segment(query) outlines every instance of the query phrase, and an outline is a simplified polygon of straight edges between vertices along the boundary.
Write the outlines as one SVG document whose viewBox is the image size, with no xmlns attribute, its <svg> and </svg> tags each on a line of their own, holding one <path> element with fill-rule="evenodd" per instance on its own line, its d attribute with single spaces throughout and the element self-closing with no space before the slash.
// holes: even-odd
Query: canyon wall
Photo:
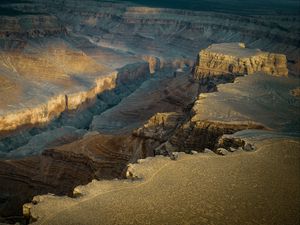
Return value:
<svg viewBox="0 0 300 225">
<path fill-rule="evenodd" d="M 257 149 L 261 149 L 262 143 L 268 142 L 267 146 L 275 142 L 292 144 L 293 153 L 299 144 L 294 135 L 299 135 L 299 128 L 300 124 L 297 118 L 300 100 L 291 93 L 297 86 L 296 79 L 292 78 L 269 76 L 262 74 L 254 74 L 250 76 L 236 78 L 234 83 L 221 84 L 217 86 L 218 92 L 206 93 L 201 93 L 193 104 L 184 107 L 182 112 L 171 112 L 157 113 L 153 116 L 143 125 L 133 131 L 132 135 L 125 136 L 117 135 L 107 137 L 97 134 L 89 136 L 80 141 L 48 151 L 44 155 L 50 155 L 60 157 L 68 157 L 64 155 L 88 154 L 91 160 L 88 164 L 88 168 L 96 168 L 97 157 L 105 153 L 116 154 L 116 160 L 120 157 L 115 151 L 116 149 L 126 156 L 131 155 L 130 159 L 125 157 L 127 163 L 134 162 L 140 157 L 152 156 L 158 154 L 167 155 L 180 162 L 182 155 L 174 152 L 182 151 L 196 155 L 187 157 L 205 157 L 205 162 L 209 162 L 213 159 L 219 161 L 228 160 L 239 157 L 255 157 L 255 163 L 259 159 L 254 155 L 266 153 L 263 151 L 252 152 Z M 178 168 L 178 164 L 167 158 L 156 157 L 143 160 L 139 160 L 137 165 L 127 164 L 128 166 L 123 167 L 122 174 L 127 176 L 129 180 L 117 181 L 93 181 L 86 186 L 79 186 L 74 189 L 73 194 L 77 199 L 47 195 L 36 196 L 31 203 L 23 205 L 23 214 L 33 221 L 42 222 L 50 218 L 55 220 L 57 217 L 48 217 L 49 210 L 55 214 L 63 209 L 51 209 L 50 205 L 65 201 L 71 205 L 86 198 L 90 200 L 107 190 L 111 191 L 115 184 L 127 185 L 129 183 L 137 185 L 144 180 L 150 178 L 166 168 L 166 163 L 159 171 L 160 162 L 167 161 L 169 165 L 173 165 L 172 169 L 178 176 L 181 172 Z M 158 164 L 152 164 L 142 173 L 138 170 L 140 163 L 155 160 Z M 273 148 L 269 148 L 267 159 L 275 157 L 283 164 L 282 155 L 276 155 Z M 188 174 L 198 168 L 201 175 L 206 167 L 198 164 L 186 170 Z M 159 188 L 166 180 L 170 178 L 170 172 L 158 186 Z M 226 157 L 217 157 L 212 155 L 212 151 L 218 154 Z M 224 166 L 216 169 L 224 172 Z M 200 156 L 197 152 L 209 153 Z M 114 151 L 109 151 L 108 147 L 113 147 Z M 104 188 L 103 184 L 108 185 L 109 189 Z M 101 165 L 97 171 L 101 174 Z M 79 204 L 80 211 L 83 206 Z M 235 163 L 240 163 L 239 158 Z M 251 152 L 247 154 L 241 151 Z M 109 201 L 111 201 L 111 195 L 109 195 Z M 81 155 L 81 159 L 86 158 Z M 235 169 L 239 168 L 238 164 Z M 278 181 L 282 181 L 281 177 Z"/>
<path fill-rule="evenodd" d="M 38 15 L 25 15 L 12 17 L 10 16 L 0 16 L 0 23 L 1 27 L 0 34 L 0 38 L 15 39 L 21 39 L 33 37 L 42 37 L 46 36 L 62 34 L 66 34 L 67 32 L 66 28 L 59 22 L 55 16 L 49 15 L 45 15 L 42 14 Z"/>
<path fill-rule="evenodd" d="M 63 24 L 69 34 L 79 34 L 83 37 L 87 37 L 104 47 L 108 47 L 136 53 L 144 53 L 156 55 L 170 56 L 175 55 L 180 49 L 181 55 L 192 57 L 196 54 L 198 50 L 204 48 L 213 43 L 232 42 L 245 42 L 247 46 L 264 50 L 286 54 L 289 60 L 299 61 L 299 55 L 297 51 L 299 47 L 299 17 L 294 15 L 280 15 L 272 14 L 270 15 L 248 16 L 211 12 L 204 12 L 187 10 L 156 8 L 143 7 L 132 3 L 87 1 L 84 5 L 79 0 L 55 0 L 50 3 L 44 0 L 35 0 L 32 4 L 24 3 L 13 4 L 13 8 L 22 12 L 30 14 L 37 11 L 45 14 L 49 13 L 53 16 L 57 17 Z"/>
<path fill-rule="evenodd" d="M 92 179 L 109 179 L 123 177 L 127 164 L 155 154 L 172 155 L 174 151 L 204 152 L 209 148 L 217 154 L 222 146 L 227 151 L 254 150 L 241 139 L 225 139 L 221 136 L 248 129 L 267 131 L 295 133 L 299 127 L 296 114 L 299 103 L 290 93 L 297 91 L 297 81 L 286 77 L 288 73 L 286 66 L 290 69 L 288 74 L 298 76 L 299 52 L 299 17 L 294 15 L 244 16 L 221 13 L 143 7 L 132 3 L 70 0 L 36 0 L 7 4 L 13 9 L 18 10 L 18 15 L 0 15 L 0 123 L 0 157 L 8 159 L 0 161 L 0 198 L 0 216 L 21 215 L 21 204 L 31 200 L 32 196 L 49 192 L 60 195 L 71 194 L 76 185 L 89 183 Z M 226 46 L 224 54 L 206 50 L 199 56 L 194 70 L 195 77 L 220 75 L 214 71 L 219 69 L 224 76 L 233 73 L 240 75 L 263 72 L 278 76 L 251 75 L 227 87 L 216 84 L 224 82 L 219 76 L 215 81 L 201 85 L 193 79 L 190 73 L 196 54 L 213 43 L 238 43 L 243 42 L 254 50 L 235 45 L 246 52 L 236 55 Z M 267 53 L 254 49 L 258 47 Z M 279 116 L 274 116 L 275 110 Z"/>
<path fill-rule="evenodd" d="M 17 16 L 1 15 L 1 49 L 2 63 L 1 74 L 7 74 L 3 78 L 11 93 L 7 99 L 2 99 L 5 108 L 11 108 L 12 116 L 16 112 L 15 108 L 21 109 L 25 101 L 21 97 L 26 92 L 16 80 L 11 78 L 12 73 L 16 77 L 21 76 L 25 83 L 29 80 L 50 82 L 51 95 L 48 100 L 57 98 L 62 103 L 56 106 L 57 111 L 64 111 L 66 95 L 70 109 L 74 109 L 86 99 L 90 99 L 87 89 L 85 84 L 89 82 L 95 85 L 96 76 L 109 74 L 109 70 L 120 68 L 115 66 L 105 67 L 107 64 L 101 59 L 108 59 L 113 62 L 114 56 L 119 63 L 126 64 L 128 59 L 135 61 L 143 60 L 148 61 L 151 73 L 163 66 L 164 62 L 177 59 L 179 64 L 191 64 L 197 51 L 214 42 L 245 42 L 247 46 L 264 49 L 266 45 L 269 51 L 286 53 L 292 75 L 296 72 L 299 59 L 299 37 L 297 27 L 300 18 L 293 16 L 256 16 L 252 17 L 217 13 L 213 12 L 200 12 L 184 10 L 151 8 L 138 6 L 130 3 L 102 2 L 90 1 L 83 5 L 77 0 L 62 1 L 57 0 L 50 3 L 42 0 L 37 0 L 30 3 L 16 3 L 6 6 L 20 12 Z M 284 55 L 261 53 L 260 57 L 242 61 L 235 66 L 227 65 L 219 70 L 243 73 L 259 70 L 274 74 L 287 74 Z M 61 93 L 57 89 L 56 84 L 64 88 L 78 84 L 78 88 L 67 93 Z M 60 114 L 54 112 L 52 117 L 45 115 L 41 121 L 48 121 Z M 8 122 L 6 130 L 11 130 L 17 127 Z M 43 106 L 40 113 L 49 114 L 47 107 Z M 30 119 L 27 115 L 25 121 L 32 123 L 37 122 L 34 118 Z M 28 89 L 36 90 L 36 86 L 29 85 Z M 18 110 L 26 115 L 28 109 Z M 30 70 L 24 65 L 28 64 L 32 65 Z M 33 104 L 28 106 L 33 112 Z M 123 57 L 123 62 L 116 58 Z M 199 64 L 195 69 L 199 72 Z M 38 90 L 35 95 L 41 94 Z M 39 88 L 44 84 L 38 84 Z M 32 116 L 36 118 L 42 116 Z M 93 88 L 89 85 L 88 89 Z"/>
<path fill-rule="evenodd" d="M 12 131 L 20 127 L 25 126 L 30 126 L 48 123 L 49 122 L 60 115 L 60 114 L 66 110 L 75 110 L 85 102 L 88 101 L 92 101 L 95 96 L 103 91 L 108 90 L 115 88 L 117 75 L 117 71 L 104 77 L 99 78 L 94 82 L 96 82 L 95 87 L 90 90 L 86 92 L 80 92 L 75 94 L 65 95 L 60 95 L 51 99 L 49 99 L 46 103 L 29 109 L 21 110 L 17 112 L 10 112 L 0 117 L 0 132 L 4 133 L 10 131 Z"/>
</svg>

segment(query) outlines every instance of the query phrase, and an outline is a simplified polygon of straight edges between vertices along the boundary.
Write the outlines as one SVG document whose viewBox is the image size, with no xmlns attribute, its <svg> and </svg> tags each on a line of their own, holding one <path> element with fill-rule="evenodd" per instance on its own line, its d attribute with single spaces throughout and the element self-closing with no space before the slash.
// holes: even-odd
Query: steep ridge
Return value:
<svg viewBox="0 0 300 225">
<path fill-rule="evenodd" d="M 55 13 L 59 18 L 67 23 L 70 27 L 72 32 L 79 32 L 84 33 L 90 36 L 101 45 L 136 52 L 152 52 L 156 54 L 170 56 L 176 54 L 176 51 L 187 57 L 193 57 L 197 50 L 207 46 L 212 43 L 229 42 L 245 42 L 247 46 L 264 50 L 286 54 L 290 60 L 297 60 L 298 56 L 297 50 L 299 47 L 299 26 L 299 18 L 295 17 L 281 16 L 275 17 L 252 17 L 213 13 L 214 12 L 201 12 L 167 9 L 161 9 L 123 5 L 122 3 L 99 3 L 91 2 L 91 5 L 87 5 L 83 7 L 77 7 L 77 0 L 65 2 L 56 1 L 55 8 L 64 7 L 68 8 L 68 13 Z M 80 26 L 76 25 L 79 20 Z M 134 43 L 140 43 L 138 46 Z M 47 5 L 51 9 L 51 5 Z"/>
<path fill-rule="evenodd" d="M 128 65 L 119 70 L 119 72 L 114 72 L 107 76 L 97 78 L 95 87 L 85 92 L 81 92 L 68 95 L 62 95 L 54 99 L 47 103 L 32 109 L 26 109 L 26 111 L 22 111 L 15 114 L 11 113 L 2 117 L 2 125 L 4 129 L 8 129 L 13 126 L 26 125 L 38 125 L 42 128 L 28 128 L 22 130 L 14 135 L 2 138 L 2 145 L 0 149 L 9 153 L 2 156 L 11 158 L 29 155 L 38 153 L 53 142 L 65 136 L 64 132 L 59 132 L 60 136 L 53 140 L 49 139 L 41 143 L 43 145 L 47 144 L 41 149 L 35 146 L 36 149 L 32 149 L 32 146 L 18 148 L 27 143 L 29 139 L 43 132 L 47 135 L 51 135 L 51 130 L 62 127 L 66 127 L 70 131 L 67 127 L 74 127 L 74 131 L 77 132 L 75 128 L 80 129 L 87 129 L 92 119 L 93 115 L 100 113 L 109 107 L 109 103 L 113 105 L 118 103 L 120 99 L 136 89 L 143 81 L 150 78 L 149 68 L 148 63 L 143 62 Z M 72 136 L 73 131 L 65 134 Z M 86 131 L 81 130 L 80 133 L 84 134 Z M 41 123 L 47 124 L 41 127 Z M 119 96 L 114 94 L 119 92 Z M 28 148 L 29 152 L 24 150 Z M 65 141 L 68 141 L 68 136 Z M 127 86 L 132 88 L 127 88 Z"/>
<path fill-rule="evenodd" d="M 248 47 L 286 54 L 289 60 L 294 60 L 298 62 L 299 58 L 297 51 L 299 47 L 299 17 L 292 15 L 276 15 L 242 16 L 229 14 L 210 12 L 202 12 L 186 10 L 142 7 L 128 2 L 124 3 L 120 2 L 104 2 L 88 1 L 83 6 L 79 0 L 72 0 L 64 1 L 60 0 L 52 1 L 51 4 L 43 0 L 37 0 L 32 4 L 14 4 L 13 7 L 18 10 L 28 13 L 33 12 L 46 12 L 56 16 L 59 20 L 63 22 L 69 33 L 83 34 L 91 38 L 100 45 L 136 53 L 138 52 L 143 53 L 147 52 L 157 55 L 171 56 L 180 51 L 182 56 L 193 58 L 197 51 L 213 43 L 228 42 L 244 42 Z"/>
<path fill-rule="evenodd" d="M 215 44 L 210 46 L 206 49 L 200 52 L 194 70 L 194 77 L 197 79 L 202 80 L 203 83 L 206 78 L 212 79 L 211 78 L 218 76 L 246 75 L 250 75 L 254 73 L 259 72 L 265 73 L 270 75 L 281 76 L 287 76 L 288 74 L 287 63 L 286 56 L 281 54 L 276 54 L 265 52 L 263 52 L 258 49 L 254 50 L 247 48 L 244 43 L 231 43 L 229 44 Z"/>
</svg>

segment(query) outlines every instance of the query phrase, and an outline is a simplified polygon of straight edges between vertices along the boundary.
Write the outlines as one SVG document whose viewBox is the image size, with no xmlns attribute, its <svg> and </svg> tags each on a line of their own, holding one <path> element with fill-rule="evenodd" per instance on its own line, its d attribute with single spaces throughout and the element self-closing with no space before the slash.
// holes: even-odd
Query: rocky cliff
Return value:
<svg viewBox="0 0 300 225">
<path fill-rule="evenodd" d="M 123 177 L 123 170 L 126 170 L 127 164 L 148 156 L 154 156 L 156 147 L 167 140 L 161 136 L 168 136 L 182 118 L 182 110 L 193 101 L 198 89 L 197 83 L 191 83 L 187 74 L 179 75 L 174 78 L 172 70 L 167 69 L 158 73 L 151 77 L 149 73 L 149 63 L 138 63 L 125 66 L 119 70 L 121 76 L 116 79 L 117 88 L 109 91 L 107 90 L 98 95 L 96 102 L 84 111 L 75 111 L 74 114 L 68 113 L 63 114 L 55 123 L 51 123 L 44 129 L 34 129 L 28 132 L 23 131 L 18 137 L 4 139 L 0 146 L 4 157 L 10 159 L 0 161 L 0 180 L 4 185 L 0 187 L 0 192 L 5 194 L 1 197 L 3 201 L 0 205 L 0 210 L 3 216 L 20 214 L 22 204 L 31 200 L 32 196 L 43 193 L 70 194 L 74 186 L 86 183 L 94 179 L 109 179 L 117 177 Z M 144 123 L 154 114 L 163 111 L 177 111 L 165 117 L 163 113 L 158 114 L 157 119 L 150 119 L 149 126 L 147 125 L 132 134 L 132 130 Z M 166 124 L 163 128 L 168 128 L 169 132 L 162 135 L 150 135 L 156 125 Z M 86 128 L 86 120 L 91 122 L 91 128 Z"/>
<path fill-rule="evenodd" d="M 172 155 L 173 151 L 201 152 L 208 148 L 219 154 L 241 148 L 250 149 L 242 139 L 222 138 L 222 134 L 231 134 L 246 129 L 268 130 L 295 133 L 298 128 L 297 113 L 296 80 L 280 77 L 287 74 L 286 63 L 293 75 L 298 75 L 296 70 L 299 66 L 299 17 L 293 15 L 243 16 L 234 14 L 171 9 L 151 8 L 127 2 L 116 1 L 44 0 L 5 2 L 6 7 L 19 11 L 18 15 L 0 15 L 0 132 L 0 178 L 1 182 L 0 191 L 0 216 L 20 215 L 21 204 L 29 200 L 33 195 L 51 192 L 58 194 L 71 194 L 73 186 L 86 183 L 93 179 L 121 177 L 128 162 L 135 162 L 139 159 L 157 154 Z M 223 47 L 231 57 L 228 62 L 223 59 L 224 52 L 215 52 L 211 63 L 207 62 L 206 68 L 214 67 L 221 70 L 225 75 L 251 73 L 258 71 L 279 76 L 248 76 L 243 80 L 237 80 L 230 89 L 218 84 L 224 82 L 218 74 L 215 81 L 201 85 L 192 78 L 190 73 L 197 52 L 212 43 L 243 42 L 251 48 L 260 48 L 265 51 L 281 53 L 276 54 L 243 48 L 236 45 L 237 53 L 227 46 Z M 208 74 L 206 69 L 202 74 Z"/>
<path fill-rule="evenodd" d="M 9 98 L 2 100 L 4 107 L 15 113 L 16 109 L 21 109 L 22 104 L 32 109 L 33 105 L 24 104 L 25 100 L 21 98 L 29 89 L 36 90 L 34 83 L 42 81 L 50 82 L 50 85 L 38 84 L 38 88 L 44 87 L 51 90 L 50 97 L 44 96 L 48 100 L 59 97 L 69 96 L 68 103 L 76 105 L 85 98 L 81 92 L 87 92 L 87 83 L 94 84 L 96 77 L 103 73 L 108 74 L 104 65 L 113 70 L 130 63 L 142 60 L 149 62 L 150 73 L 153 73 L 163 66 L 165 62 L 177 59 L 180 68 L 194 60 L 194 55 L 198 50 L 214 42 L 242 41 L 252 47 L 259 47 L 270 46 L 268 50 L 287 54 L 292 69 L 298 63 L 298 43 L 297 26 L 299 18 L 292 16 L 257 16 L 253 17 L 233 15 L 210 12 L 199 12 L 186 10 L 166 9 L 143 7 L 130 3 L 88 1 L 88 4 L 83 5 L 77 0 L 71 0 L 65 1 L 57 0 L 50 3 L 42 0 L 36 0 L 29 3 L 21 2 L 6 5 L 7 8 L 11 8 L 20 12 L 17 16 L 5 15 L 0 15 L 1 33 L 2 64 L 1 73 L 6 82 L 5 89 L 10 91 Z M 243 61 L 233 67 L 227 64 L 227 68 L 216 68 L 226 72 L 249 73 L 259 70 L 276 75 L 282 74 L 286 75 L 285 60 L 284 56 L 269 54 L 261 52 L 260 57 Z M 11 79 L 12 75 L 17 78 L 19 74 L 24 79 L 21 83 L 31 82 L 26 91 L 15 79 Z M 65 90 L 67 86 L 77 86 L 76 90 L 68 91 L 60 91 L 61 88 Z M 43 90 L 33 94 L 42 95 L 47 91 Z M 78 96 L 72 100 L 70 94 L 75 96 L 77 91 Z M 90 90 L 92 85 L 88 85 Z M 25 94 L 26 98 L 30 95 Z"/>
<path fill-rule="evenodd" d="M 298 132 L 299 126 L 296 110 L 300 103 L 298 99 L 290 94 L 298 85 L 293 78 L 279 78 L 258 74 L 250 76 L 238 78 L 233 84 L 218 85 L 219 92 L 205 94 L 201 94 L 193 106 L 186 107 L 183 112 L 157 113 L 142 126 L 134 131 L 133 135 L 105 136 L 97 134 L 86 137 L 80 141 L 53 149 L 45 151 L 41 157 L 47 156 L 56 160 L 64 158 L 72 161 L 72 166 L 76 160 L 77 168 L 87 169 L 93 178 L 101 177 L 102 172 L 114 171 L 111 165 L 115 162 L 125 175 L 127 163 L 134 162 L 138 159 L 155 154 L 173 155 L 175 160 L 174 151 L 183 151 L 195 154 L 196 151 L 203 152 L 209 152 L 208 147 L 220 155 L 232 155 L 233 159 L 238 155 L 243 156 L 241 150 L 252 151 L 261 146 L 261 139 L 280 138 L 278 143 L 288 139 L 287 143 L 294 143 L 293 148 L 300 144 L 289 140 Z M 24 205 L 24 215 L 30 217 L 32 221 L 43 222 L 49 218 L 58 220 L 58 217 L 48 217 L 49 210 L 46 205 L 62 201 L 66 199 L 48 195 L 35 197 L 32 203 Z M 127 181 L 100 182 L 94 181 L 86 186 L 81 186 L 74 189 L 73 194 L 81 199 L 87 197 L 91 199 L 97 195 L 99 189 L 94 186 L 103 182 L 111 187 L 118 182 L 126 185 Z M 148 175 L 141 174 L 136 168 L 140 166 L 129 164 L 126 174 L 129 179 L 146 179 L 150 172 L 155 175 L 158 171 L 155 164 L 147 169 Z M 115 159 L 111 162 L 104 163 L 105 159 L 102 157 L 113 154 Z M 174 163 L 176 174 L 180 173 L 175 161 Z M 259 151 L 250 153 L 253 155 L 263 153 Z M 77 200 L 67 198 L 70 203 Z M 200 167 L 202 175 L 205 167 Z M 65 175 L 69 175 L 69 171 L 65 169 Z M 56 209 L 50 212 L 56 215 Z M 271 113 L 276 110 L 278 114 Z M 272 157 L 276 154 L 270 152 Z M 207 156 L 201 156 L 208 160 Z M 264 95 L 263 99 L 258 96 Z M 108 150 L 112 147 L 114 151 Z M 102 168 L 103 164 L 107 170 Z M 179 163 L 182 156 L 180 154 Z M 163 178 L 164 182 L 168 178 Z M 163 158 L 155 158 L 159 160 Z"/>
<path fill-rule="evenodd" d="M 232 76 L 243 75 L 250 75 L 259 72 L 265 73 L 270 75 L 281 76 L 288 76 L 287 61 L 286 56 L 282 54 L 278 54 L 263 52 L 257 49 L 252 49 L 246 48 L 245 43 L 225 43 L 223 44 L 214 44 L 210 46 L 206 49 L 200 51 L 194 69 L 194 78 L 201 80 L 205 80 L 207 78 Z"/>
<path fill-rule="evenodd" d="M 203 12 L 199 11 L 144 7 L 130 3 L 94 1 L 90 0 L 84 5 L 79 0 L 55 0 L 50 3 L 44 0 L 36 0 L 31 3 L 23 3 L 13 4 L 13 8 L 26 13 L 40 12 L 46 14 L 50 14 L 62 21 L 69 34 L 75 34 L 87 37 L 104 47 L 108 47 L 142 54 L 153 55 L 158 55 L 167 57 L 173 55 L 180 51 L 182 56 L 189 57 L 194 57 L 198 50 L 208 46 L 213 43 L 230 42 L 245 42 L 249 47 L 276 52 L 287 54 L 289 60 L 299 62 L 299 56 L 298 52 L 299 44 L 298 26 L 299 22 L 299 17 L 292 15 L 276 15 L 274 12 L 269 15 L 251 16 L 243 16 L 234 14 L 218 13 L 210 11 Z"/>
<path fill-rule="evenodd" d="M 180 153 L 177 161 L 173 161 L 166 157 L 158 157 L 141 160 L 136 164 L 129 166 L 128 172 L 131 176 L 130 180 L 98 181 L 94 180 L 87 185 L 76 187 L 74 192 L 78 198 L 58 197 L 50 194 L 36 196 L 31 203 L 24 205 L 23 210 L 24 214 L 37 224 L 49 224 L 53 225 L 70 224 L 96 224 L 100 222 L 104 224 L 137 224 L 142 225 L 146 223 L 153 224 L 224 224 L 262 224 L 270 222 L 274 224 L 297 224 L 300 218 L 298 211 L 299 205 L 298 197 L 300 193 L 299 169 L 299 141 L 286 138 L 265 140 L 258 145 L 258 151 L 248 153 L 236 152 L 224 157 L 218 157 L 213 154 L 201 154 L 189 155 Z"/>
<path fill-rule="evenodd" d="M 20 40 L 28 38 L 35 38 L 56 35 L 63 35 L 67 33 L 67 31 L 63 24 L 59 22 L 55 16 L 50 15 L 46 15 L 40 14 L 36 15 L 19 15 L 14 17 L 12 16 L 0 16 L 0 24 L 1 28 L 0 33 L 0 39 L 14 40 L 18 39 Z"/>
<path fill-rule="evenodd" d="M 41 156 L 28 157 L 24 159 L 1 161 L 0 166 L 0 174 L 1 190 L 0 197 L 2 201 L 0 205 L 1 216 L 20 215 L 21 209 L 21 203 L 27 201 L 37 194 L 50 192 L 59 195 L 71 195 L 74 187 L 80 184 L 85 184 L 89 182 L 93 179 L 109 179 L 122 177 L 122 172 L 126 166 L 131 157 L 133 148 L 124 148 L 122 145 L 126 144 L 127 138 L 110 136 L 91 135 L 67 145 L 62 145 L 61 147 L 51 148 L 43 152 Z"/>
<path fill-rule="evenodd" d="M 56 118 L 63 112 L 67 110 L 75 110 L 84 103 L 89 100 L 92 101 L 95 96 L 102 91 L 111 89 L 115 87 L 117 73 L 113 73 L 110 75 L 97 79 L 96 82 L 95 87 L 88 91 L 74 94 L 66 95 L 59 95 L 52 98 L 47 102 L 28 109 L 18 110 L 15 112 L 10 112 L 3 114 L 0 118 L 0 131 L 3 135 L 7 132 L 12 131 L 23 126 L 31 126 L 45 124 Z"/>
</svg>

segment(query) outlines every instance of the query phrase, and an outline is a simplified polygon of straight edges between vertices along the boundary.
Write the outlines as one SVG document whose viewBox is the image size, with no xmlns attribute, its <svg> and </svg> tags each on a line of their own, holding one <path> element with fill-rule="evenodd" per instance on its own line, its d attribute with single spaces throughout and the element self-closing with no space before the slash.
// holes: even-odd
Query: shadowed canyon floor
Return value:
<svg viewBox="0 0 300 225">
<path fill-rule="evenodd" d="M 300 65 L 299 46 L 299 31 L 300 17 L 294 13 L 295 5 L 293 1 L 284 4 L 272 0 L 274 8 L 259 2 L 261 8 L 254 10 L 258 3 L 254 2 L 245 10 L 238 1 L 234 7 L 224 1 L 212 8 L 216 1 L 195 2 L 191 0 L 189 6 L 194 5 L 194 10 L 186 10 L 181 0 L 156 2 L 75 0 L 34 0 L 26 1 L 16 0 L 1 2 L 0 7 L 0 222 L 35 222 L 45 224 L 104 224 L 248 224 L 296 224 L 299 220 L 299 180 L 299 134 L 300 124 L 299 71 Z M 160 154 L 176 160 L 177 152 L 191 153 L 195 156 L 180 154 L 177 162 L 161 157 L 148 158 Z M 144 158 L 148 159 L 140 164 L 130 164 Z M 22 215 L 22 205 L 31 201 L 36 194 L 32 204 L 26 204 Z M 44 195 L 50 192 L 61 197 Z M 211 154 L 194 154 L 197 152 L 210 152 Z"/>
</svg>

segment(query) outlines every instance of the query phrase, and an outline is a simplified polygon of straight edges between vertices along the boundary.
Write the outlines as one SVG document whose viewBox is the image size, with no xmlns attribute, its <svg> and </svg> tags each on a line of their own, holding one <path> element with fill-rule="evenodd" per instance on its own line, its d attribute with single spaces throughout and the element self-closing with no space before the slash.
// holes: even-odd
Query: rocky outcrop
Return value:
<svg viewBox="0 0 300 225">
<path fill-rule="evenodd" d="M 154 150 L 158 154 L 166 154 L 173 151 L 183 151 L 189 153 L 193 151 L 205 152 L 205 148 L 211 149 L 217 153 L 220 147 L 229 151 L 240 148 L 248 151 L 255 148 L 240 139 L 226 138 L 222 135 L 231 134 L 244 130 L 270 130 L 277 132 L 298 133 L 299 122 L 297 119 L 297 108 L 299 104 L 299 100 L 289 94 L 298 86 L 296 80 L 289 78 L 276 78 L 272 76 L 264 76 L 261 74 L 254 74 L 250 76 L 237 78 L 237 80 L 233 83 L 217 85 L 218 92 L 210 93 L 201 93 L 198 98 L 194 103 L 191 111 L 183 115 L 177 114 L 158 114 L 151 118 L 147 124 L 137 130 L 134 134 L 154 139 L 160 140 L 161 145 Z M 263 100 L 260 96 L 264 96 Z M 276 110 L 277 114 L 273 113 Z"/>
<path fill-rule="evenodd" d="M 277 15 L 273 12 L 266 16 L 262 15 L 257 16 L 251 10 L 251 16 L 243 15 L 239 15 L 239 9 L 236 14 L 222 13 L 218 13 L 210 11 L 199 11 L 144 7 L 130 3 L 98 1 L 89 0 L 87 4 L 83 4 L 78 0 L 55 0 L 50 3 L 44 0 L 36 0 L 31 3 L 20 3 L 12 5 L 14 9 L 27 13 L 39 12 L 57 17 L 64 24 L 67 29 L 69 34 L 78 34 L 86 36 L 92 39 L 101 46 L 117 49 L 134 53 L 168 57 L 177 55 L 192 59 L 199 49 L 202 49 L 213 43 L 232 42 L 244 42 L 253 48 L 259 48 L 265 51 L 279 52 L 287 55 L 289 60 L 293 60 L 297 64 L 299 60 L 299 38 L 298 31 L 299 17 L 291 15 Z"/>
<path fill-rule="evenodd" d="M 162 143 L 166 141 L 167 141 L 170 136 L 181 122 L 182 121 L 184 120 L 185 116 L 183 113 L 169 112 L 171 113 L 158 113 L 156 114 L 148 120 L 146 124 L 145 124 L 141 127 L 133 131 L 133 135 L 144 138 L 147 138 L 156 140 Z"/>
<path fill-rule="evenodd" d="M 200 80 L 204 80 L 208 78 L 219 77 L 233 77 L 239 75 L 250 75 L 259 72 L 265 73 L 270 75 L 279 76 L 288 76 L 287 62 L 286 55 L 263 52 L 257 49 L 250 49 L 246 48 L 245 44 L 241 43 L 226 43 L 222 44 L 214 44 L 208 47 L 207 49 L 201 50 L 198 56 L 194 70 L 194 78 Z"/>
<path fill-rule="evenodd" d="M 96 81 L 95 87 L 88 91 L 74 94 L 66 95 L 60 95 L 49 100 L 46 104 L 42 104 L 32 108 L 28 109 L 20 110 L 16 112 L 12 112 L 5 115 L 0 116 L 0 131 L 3 135 L 7 132 L 12 131 L 20 127 L 25 126 L 31 126 L 40 124 L 44 124 L 49 122 L 53 119 L 59 116 L 63 111 L 68 110 L 72 110 L 76 109 L 81 105 L 88 100 L 92 100 L 99 93 L 105 90 L 115 88 L 116 83 L 117 73 L 113 73 L 105 77 L 98 78 Z"/>
<path fill-rule="evenodd" d="M 183 151 L 187 153 L 191 153 L 193 151 L 204 152 L 205 148 L 211 149 L 215 152 L 218 148 L 218 140 L 225 134 L 232 134 L 242 130 L 249 129 L 265 129 L 264 126 L 256 124 L 229 124 L 217 122 L 207 121 L 200 121 L 196 122 L 189 122 L 184 124 L 178 129 L 174 133 L 170 139 L 169 142 L 175 151 Z M 238 146 L 243 147 L 244 145 Z"/>
<path fill-rule="evenodd" d="M 48 36 L 59 35 L 63 35 L 67 34 L 67 29 L 63 25 L 63 24 L 58 21 L 57 17 L 50 15 L 37 14 L 27 15 L 22 15 L 22 13 L 16 16 L 0 16 L 0 28 L 1 26 L 0 34 L 0 38 L 8 40 L 14 40 L 16 39 L 25 40 L 29 38 L 36 38 Z M 0 44 L 1 48 L 5 46 L 1 46 L 3 43 Z"/>
<path fill-rule="evenodd" d="M 250 76 L 237 78 L 234 83 L 218 85 L 218 92 L 212 93 L 201 93 L 194 104 L 191 117 L 189 121 L 181 126 L 170 139 L 169 142 L 178 149 L 183 149 L 187 152 L 194 150 L 202 151 L 206 148 L 216 150 L 220 147 L 230 150 L 230 146 L 224 142 L 230 143 L 235 147 L 244 147 L 241 142 L 236 140 L 220 141 L 223 134 L 232 134 L 242 130 L 252 129 L 259 130 L 271 130 L 274 132 L 284 132 L 291 133 L 298 132 L 299 122 L 297 119 L 297 109 L 299 101 L 290 95 L 291 90 L 297 87 L 297 83 L 294 79 L 278 78 L 270 76 L 264 76 L 260 74 L 255 74 Z M 264 96 L 263 100 L 260 96 Z M 278 113 L 274 114 L 275 110 Z"/>
<path fill-rule="evenodd" d="M 183 74 L 176 77 L 173 76 L 174 69 L 168 68 L 163 68 L 156 73 L 152 78 L 146 81 L 129 96 L 124 99 L 116 106 L 104 112 L 99 115 L 95 115 L 91 124 L 90 129 L 101 133 L 118 134 L 131 133 L 133 129 L 140 127 L 148 121 L 152 116 L 158 112 L 172 112 L 181 113 L 184 108 L 193 102 L 195 97 L 197 96 L 198 84 L 194 83 L 189 80 L 188 71 Z"/>
<path fill-rule="evenodd" d="M 296 88 L 292 90 L 291 91 L 290 93 L 292 93 L 290 94 L 296 97 L 300 97 L 300 87 L 298 87 Z"/>
<path fill-rule="evenodd" d="M 45 151 L 41 155 L 18 160 L 14 160 L 0 161 L 0 180 L 1 184 L 0 191 L 0 195 L 1 201 L 0 206 L 1 216 L 21 215 L 21 204 L 27 202 L 35 195 L 48 192 L 60 195 L 72 195 L 73 188 L 80 184 L 85 184 L 89 182 L 93 179 L 110 179 L 118 177 L 122 177 L 122 172 L 131 158 L 133 148 L 127 148 L 123 146 L 130 143 L 128 137 L 118 136 L 89 135 L 82 139 L 67 145 L 63 145 L 59 147 L 49 149 Z"/>
<path fill-rule="evenodd" d="M 94 180 L 87 185 L 77 187 L 73 190 L 79 198 L 58 197 L 50 194 L 34 197 L 32 202 L 24 205 L 23 209 L 24 215 L 36 224 L 58 225 L 63 224 L 96 224 L 100 222 L 104 224 L 159 224 L 163 223 L 180 224 L 205 224 L 209 223 L 214 225 L 221 224 L 263 224 L 270 220 L 274 224 L 297 224 L 300 218 L 298 211 L 299 205 L 298 197 L 300 193 L 299 186 L 299 160 L 300 154 L 297 150 L 300 144 L 298 140 L 286 138 L 282 139 L 268 139 L 259 143 L 258 150 L 249 154 L 238 152 L 229 154 L 223 158 L 209 153 L 190 155 L 179 153 L 177 161 L 172 161 L 166 157 L 157 157 L 140 160 L 137 164 L 129 165 L 127 172 L 129 180 L 99 181 Z M 274 211 L 279 213 L 274 217 Z"/>
</svg>

